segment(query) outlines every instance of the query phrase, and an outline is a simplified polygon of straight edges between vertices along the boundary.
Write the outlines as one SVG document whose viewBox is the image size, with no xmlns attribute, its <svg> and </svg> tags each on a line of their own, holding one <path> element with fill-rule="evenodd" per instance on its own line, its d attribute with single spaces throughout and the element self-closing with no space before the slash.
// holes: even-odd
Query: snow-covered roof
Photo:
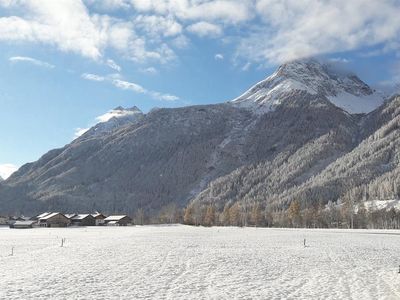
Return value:
<svg viewBox="0 0 400 300">
<path fill-rule="evenodd" d="M 35 218 L 40 219 L 52 213 L 50 212 L 47 212 L 40 214 Z"/>
<path fill-rule="evenodd" d="M 106 218 L 106 216 L 101 213 L 95 212 L 97 213 L 95 213 L 91 215 L 95 218 L 97 218 L 101 217 Z"/>
<path fill-rule="evenodd" d="M 92 216 L 89 214 L 79 214 L 77 215 L 76 215 L 71 219 L 76 220 L 80 220 L 84 219 L 89 216 Z"/>
<path fill-rule="evenodd" d="M 17 221 L 12 225 L 16 226 L 20 225 L 21 226 L 25 226 L 25 225 L 29 226 L 34 224 L 35 223 L 37 222 L 31 220 L 27 220 L 25 221 Z"/>
<path fill-rule="evenodd" d="M 74 213 L 72 214 L 65 214 L 66 217 L 70 219 L 71 219 L 76 216 L 78 215 Z"/>
<path fill-rule="evenodd" d="M 60 214 L 61 216 L 62 214 L 58 212 L 54 212 L 56 213 L 51 213 L 39 219 L 40 220 L 47 220 L 55 216 Z"/>
<path fill-rule="evenodd" d="M 126 215 L 112 215 L 114 216 L 110 216 L 105 219 L 105 221 L 118 221 L 126 217 L 129 217 Z"/>
</svg>

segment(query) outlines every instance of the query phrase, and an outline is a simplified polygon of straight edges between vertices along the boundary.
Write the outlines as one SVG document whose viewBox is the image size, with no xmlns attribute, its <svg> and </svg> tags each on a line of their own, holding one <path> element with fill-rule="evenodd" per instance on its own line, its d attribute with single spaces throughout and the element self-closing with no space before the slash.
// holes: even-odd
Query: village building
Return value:
<svg viewBox="0 0 400 300">
<path fill-rule="evenodd" d="M 65 215 L 55 212 L 57 213 L 51 213 L 43 217 L 38 220 L 39 226 L 44 227 L 67 227 L 70 223 L 70 219 L 68 219 Z"/>
<path fill-rule="evenodd" d="M 8 217 L 6 216 L 0 216 L 0 225 L 8 225 Z"/>
<path fill-rule="evenodd" d="M 106 216 L 101 213 L 95 212 L 97 213 L 91 215 L 95 218 L 95 225 L 97 226 L 101 226 L 105 224 L 105 222 Z"/>
<path fill-rule="evenodd" d="M 113 215 L 115 216 L 110 216 L 105 219 L 104 220 L 106 225 L 109 226 L 126 226 L 132 222 L 132 220 L 129 216 L 125 215 Z"/>
<path fill-rule="evenodd" d="M 79 214 L 71 213 L 73 214 L 64 214 L 69 220 L 70 218 L 71 223 L 72 222 L 72 218 L 73 218 Z"/>
<path fill-rule="evenodd" d="M 71 218 L 72 224 L 72 225 L 79 226 L 95 226 L 96 224 L 96 219 L 90 214 L 79 214 Z"/>
<path fill-rule="evenodd" d="M 31 219 L 35 220 L 38 220 L 52 213 L 50 212 L 44 212 L 46 213 L 42 213 L 38 215 Z"/>
<path fill-rule="evenodd" d="M 10 224 L 10 228 L 20 229 L 24 229 L 33 228 L 33 227 L 36 223 L 36 221 L 32 220 L 25 220 L 23 221 L 15 221 L 15 223 L 11 225 Z"/>
<path fill-rule="evenodd" d="M 24 219 L 20 217 L 14 216 L 10 216 L 7 221 L 7 225 L 11 226 L 12 225 L 17 221 L 24 221 Z"/>
</svg>

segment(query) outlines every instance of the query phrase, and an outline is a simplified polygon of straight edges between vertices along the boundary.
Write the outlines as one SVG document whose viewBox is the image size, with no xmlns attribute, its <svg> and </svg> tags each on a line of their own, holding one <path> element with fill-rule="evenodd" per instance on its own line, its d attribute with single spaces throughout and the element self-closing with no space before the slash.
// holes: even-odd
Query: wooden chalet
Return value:
<svg viewBox="0 0 400 300">
<path fill-rule="evenodd" d="M 79 226 L 95 226 L 96 224 L 96 219 L 90 214 L 79 214 L 71 218 L 72 224 L 72 225 Z"/>
<path fill-rule="evenodd" d="M 105 224 L 108 226 L 126 226 L 131 223 L 132 223 L 132 219 L 129 216 L 125 215 L 112 215 L 114 216 L 110 216 L 104 219 Z"/>
<path fill-rule="evenodd" d="M 51 213 L 45 216 L 40 218 L 38 221 L 39 226 L 44 227 L 67 227 L 70 223 L 70 219 L 69 219 L 64 215 L 60 213 L 56 212 L 55 213 Z"/>
<path fill-rule="evenodd" d="M 97 226 L 101 226 L 105 224 L 105 222 L 106 216 L 101 213 L 95 212 L 97 213 L 92 214 L 92 215 L 95 219 L 95 225 Z"/>
</svg>

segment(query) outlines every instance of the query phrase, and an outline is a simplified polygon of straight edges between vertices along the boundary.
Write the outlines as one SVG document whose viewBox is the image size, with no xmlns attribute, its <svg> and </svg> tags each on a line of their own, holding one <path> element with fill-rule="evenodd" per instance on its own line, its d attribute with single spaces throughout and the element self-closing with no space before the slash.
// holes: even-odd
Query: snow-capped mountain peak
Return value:
<svg viewBox="0 0 400 300">
<path fill-rule="evenodd" d="M 141 115 L 142 113 L 140 109 L 135 106 L 126 109 L 120 106 L 119 106 L 98 117 L 95 119 L 100 122 L 98 123 L 108 122 L 110 119 L 115 118 L 131 118 L 131 117 L 139 114 Z"/>
<path fill-rule="evenodd" d="M 95 119 L 99 122 L 83 134 L 82 137 L 84 139 L 89 138 L 103 134 L 107 134 L 125 125 L 137 123 L 144 115 L 140 109 L 135 106 L 126 109 L 120 106 L 117 107 L 98 117 Z"/>
<path fill-rule="evenodd" d="M 264 80 L 258 83 L 239 97 L 232 101 L 235 104 L 243 107 L 254 108 L 263 112 L 273 110 L 277 105 L 281 104 L 282 99 L 293 92 L 304 91 L 312 95 L 319 95 L 328 99 L 335 105 L 345 110 L 350 113 L 367 113 L 373 110 L 382 104 L 384 99 L 383 93 L 376 92 L 360 79 L 353 73 L 342 70 L 333 64 L 323 63 L 315 59 L 304 59 L 286 63 L 281 66 L 270 76 Z"/>
</svg>

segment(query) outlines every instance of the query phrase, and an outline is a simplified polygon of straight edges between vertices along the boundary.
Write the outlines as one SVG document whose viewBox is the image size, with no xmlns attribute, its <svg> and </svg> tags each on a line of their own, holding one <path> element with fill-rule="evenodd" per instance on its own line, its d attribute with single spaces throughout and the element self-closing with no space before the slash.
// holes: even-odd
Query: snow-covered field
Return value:
<svg viewBox="0 0 400 300">
<path fill-rule="evenodd" d="M 0 299 L 400 299 L 400 232 L 392 231 L 306 230 L 243 228 L 196 228 L 177 225 L 173 226 L 115 227 L 111 228 L 101 227 L 85 228 L 15 230 L 0 228 Z M 61 238 L 66 238 L 65 246 L 60 248 Z M 15 254 L 10 256 L 12 246 Z M 305 237 L 307 246 L 302 246 Z"/>
</svg>

